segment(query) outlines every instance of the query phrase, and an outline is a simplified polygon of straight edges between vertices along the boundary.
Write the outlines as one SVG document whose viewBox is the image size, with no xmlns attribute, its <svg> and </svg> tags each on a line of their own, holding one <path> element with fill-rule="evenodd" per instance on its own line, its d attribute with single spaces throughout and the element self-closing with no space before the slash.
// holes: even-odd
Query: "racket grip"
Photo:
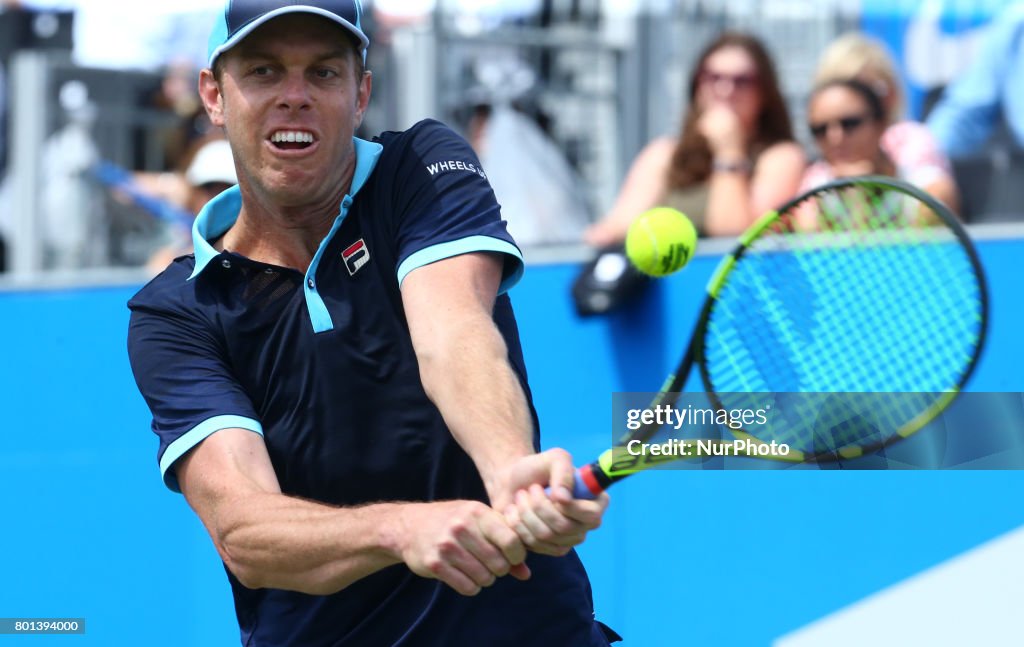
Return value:
<svg viewBox="0 0 1024 647">
<path fill-rule="evenodd" d="M 593 500 L 600 494 L 601 490 L 595 481 L 594 486 L 598 488 L 596 492 L 589 487 L 582 470 L 589 470 L 591 466 L 587 465 L 574 471 L 574 481 L 572 493 L 574 498 L 584 500 Z M 550 495 L 550 487 L 545 487 L 545 493 Z"/>
<path fill-rule="evenodd" d="M 574 479 L 573 494 L 574 498 L 579 499 L 591 500 L 595 499 L 600 492 L 593 492 L 584 480 L 581 467 L 574 472 Z"/>
</svg>

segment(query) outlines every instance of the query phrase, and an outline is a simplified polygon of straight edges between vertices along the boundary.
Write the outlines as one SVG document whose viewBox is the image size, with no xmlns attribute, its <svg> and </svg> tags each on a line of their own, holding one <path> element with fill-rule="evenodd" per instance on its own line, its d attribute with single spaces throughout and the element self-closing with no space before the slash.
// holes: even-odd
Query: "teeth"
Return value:
<svg viewBox="0 0 1024 647">
<path fill-rule="evenodd" d="M 314 139 L 312 133 L 301 131 L 277 131 L 272 134 L 271 140 L 276 143 L 313 143 Z"/>
</svg>

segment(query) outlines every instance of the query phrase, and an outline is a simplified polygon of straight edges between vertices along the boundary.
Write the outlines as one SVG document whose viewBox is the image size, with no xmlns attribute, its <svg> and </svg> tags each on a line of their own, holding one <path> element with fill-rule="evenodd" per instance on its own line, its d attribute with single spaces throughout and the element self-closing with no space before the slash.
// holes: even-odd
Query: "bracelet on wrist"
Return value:
<svg viewBox="0 0 1024 647">
<path fill-rule="evenodd" d="M 752 170 L 752 165 L 750 161 L 746 159 L 738 160 L 725 160 L 715 159 L 712 163 L 712 172 L 749 174 Z"/>
</svg>

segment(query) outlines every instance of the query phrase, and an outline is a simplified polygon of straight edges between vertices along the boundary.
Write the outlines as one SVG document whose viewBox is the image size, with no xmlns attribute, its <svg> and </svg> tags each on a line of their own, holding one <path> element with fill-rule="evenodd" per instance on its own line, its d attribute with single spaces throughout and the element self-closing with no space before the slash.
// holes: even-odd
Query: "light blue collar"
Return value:
<svg viewBox="0 0 1024 647">
<path fill-rule="evenodd" d="M 219 253 L 209 242 L 220 237 L 232 227 L 237 220 L 242 204 L 242 199 L 239 187 L 234 186 L 217 196 L 206 205 L 197 216 L 193 224 L 192 232 L 195 260 L 195 268 L 189 279 L 197 277 Z M 367 181 L 376 165 L 383 148 L 381 144 L 368 141 L 353 137 L 356 161 L 349 198 L 353 198 Z M 346 215 L 339 206 L 339 219 Z"/>
</svg>

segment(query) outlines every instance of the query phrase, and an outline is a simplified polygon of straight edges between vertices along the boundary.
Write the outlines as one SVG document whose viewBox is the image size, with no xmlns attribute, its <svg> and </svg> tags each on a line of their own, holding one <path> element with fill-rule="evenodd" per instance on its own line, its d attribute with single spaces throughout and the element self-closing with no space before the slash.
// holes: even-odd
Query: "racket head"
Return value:
<svg viewBox="0 0 1024 647">
<path fill-rule="evenodd" d="M 802 194 L 760 219 L 743 236 L 712 277 L 691 351 L 712 404 L 719 409 L 747 408 L 753 393 L 864 393 L 863 398 L 819 397 L 813 411 L 798 412 L 798 423 L 731 429 L 735 436 L 753 441 L 786 443 L 792 450 L 786 459 L 818 462 L 851 458 L 878 450 L 921 429 L 951 403 L 970 378 L 985 345 L 989 305 L 984 270 L 969 235 L 949 209 L 924 192 L 893 178 L 869 176 L 836 180 Z"/>
</svg>

